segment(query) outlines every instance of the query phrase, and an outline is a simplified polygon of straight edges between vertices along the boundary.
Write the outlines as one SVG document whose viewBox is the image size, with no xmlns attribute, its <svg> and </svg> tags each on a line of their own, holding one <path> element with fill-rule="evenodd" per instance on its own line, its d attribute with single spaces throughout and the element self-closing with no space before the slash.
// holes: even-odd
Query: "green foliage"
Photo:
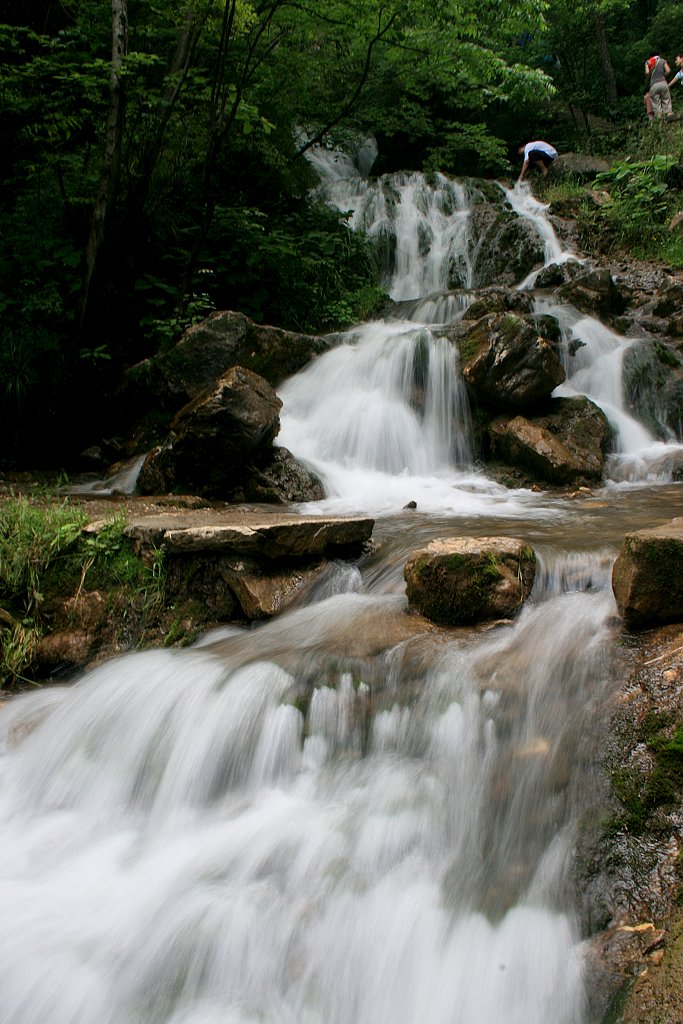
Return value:
<svg viewBox="0 0 683 1024">
<path fill-rule="evenodd" d="M 298 204 L 292 209 L 278 212 L 271 218 L 258 208 L 233 209 L 220 207 L 216 212 L 213 232 L 231 238 L 231 249 L 213 263 L 211 269 L 212 286 L 221 308 L 239 308 L 258 322 L 277 323 L 290 330 L 315 331 L 343 326 L 371 312 L 384 297 L 378 286 L 379 266 L 374 245 L 366 236 L 351 231 L 343 217 L 325 207 Z"/>
<path fill-rule="evenodd" d="M 104 523 L 94 532 L 83 534 L 77 553 L 77 563 L 80 568 L 79 591 L 87 582 L 90 589 L 104 589 L 114 586 L 122 586 L 155 599 L 160 596 L 163 586 L 163 551 L 156 550 L 151 564 L 146 564 L 134 553 L 131 543 L 125 535 L 127 520 L 125 512 L 119 512 Z"/>
<path fill-rule="evenodd" d="M 608 190 L 612 200 L 600 209 L 599 218 L 602 224 L 620 246 L 628 246 L 638 255 L 644 258 L 657 258 L 669 242 L 666 230 L 667 220 L 679 201 L 669 183 L 672 164 L 670 157 L 658 154 L 644 160 L 627 160 L 615 162 L 609 171 L 599 174 L 595 180 L 595 187 Z"/>
<path fill-rule="evenodd" d="M 57 559 L 64 556 L 80 535 L 85 519 L 84 513 L 66 500 L 60 503 L 17 496 L 0 505 L 0 594 L 3 601 L 7 601 L 20 608 L 24 615 L 35 613 L 42 600 L 41 588 L 42 578 L 48 566 Z"/>
<path fill-rule="evenodd" d="M 668 185 L 661 175 L 657 157 L 639 164 L 621 164 L 596 179 L 596 186 L 609 188 L 613 202 L 605 207 L 605 216 L 620 238 L 632 242 L 638 240 L 664 220 L 668 207 Z"/>
<path fill-rule="evenodd" d="M 18 681 L 27 682 L 24 673 L 34 658 L 36 647 L 41 635 L 40 630 L 28 624 L 17 622 L 9 626 L 6 624 L 0 627 L 0 687 L 10 686 Z"/>
<path fill-rule="evenodd" d="M 215 305 L 209 293 L 192 294 L 181 311 L 176 304 L 166 316 L 158 316 L 170 303 L 176 301 L 175 290 L 171 288 L 162 280 L 146 275 L 137 285 L 138 294 L 143 297 L 144 305 L 141 309 L 140 323 L 155 350 L 163 351 L 173 346 L 188 328 L 200 322 L 215 311 Z"/>
<path fill-rule="evenodd" d="M 59 504 L 39 499 L 17 497 L 4 502 L 0 508 L 0 608 L 4 611 L 0 621 L 0 645 L 2 656 L 0 667 L 0 687 L 22 678 L 32 660 L 41 632 L 37 622 L 43 597 L 44 576 L 52 563 L 66 557 L 78 538 L 85 519 L 82 512 L 65 501 Z"/>
<path fill-rule="evenodd" d="M 428 150 L 425 162 L 425 170 L 447 170 L 452 169 L 457 173 L 462 173 L 463 159 L 465 167 L 474 165 L 482 171 L 498 173 L 510 173 L 510 165 L 507 155 L 507 145 L 503 140 L 492 135 L 484 123 L 470 124 L 459 122 L 451 122 L 443 125 L 443 135 L 440 144 Z"/>
</svg>

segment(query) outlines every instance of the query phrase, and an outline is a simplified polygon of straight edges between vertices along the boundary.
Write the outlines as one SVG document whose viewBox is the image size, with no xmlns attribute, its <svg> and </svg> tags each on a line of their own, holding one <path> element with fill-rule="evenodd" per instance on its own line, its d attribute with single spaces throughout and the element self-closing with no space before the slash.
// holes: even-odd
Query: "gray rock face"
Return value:
<svg viewBox="0 0 683 1024">
<path fill-rule="evenodd" d="M 509 312 L 492 314 L 484 317 L 469 329 L 459 343 L 465 382 L 478 402 L 487 407 L 498 410 L 526 411 L 548 398 L 554 388 L 565 380 L 565 372 L 553 343 L 539 333 L 537 324 L 521 316 Z"/>
<path fill-rule="evenodd" d="M 207 509 L 188 512 L 137 518 L 129 522 L 126 532 L 143 558 L 153 548 L 163 550 L 167 575 L 167 590 L 183 600 L 193 597 L 206 603 L 215 615 L 226 620 L 241 618 L 256 620 L 267 618 L 285 609 L 318 579 L 325 570 L 330 558 L 358 556 L 371 537 L 375 520 L 359 517 L 307 517 L 290 514 L 254 513 L 232 508 L 223 512 Z"/>
<path fill-rule="evenodd" d="M 665 525 L 635 532 L 626 536 L 613 567 L 612 587 L 621 616 L 629 627 L 639 628 L 683 620 L 683 518 L 677 518 Z"/>
<path fill-rule="evenodd" d="M 484 537 L 480 538 L 457 538 L 436 540 L 412 554 L 403 570 L 409 605 L 430 620 L 443 625 L 464 625 L 486 620 L 514 617 L 530 594 L 535 574 L 535 552 L 521 540 L 507 537 Z"/>
<path fill-rule="evenodd" d="M 128 374 L 130 380 L 171 408 L 179 408 L 210 386 L 233 366 L 239 365 L 261 376 L 273 387 L 277 387 L 283 380 L 297 372 L 313 358 L 327 348 L 327 342 L 321 337 L 293 333 L 276 327 L 259 325 L 240 312 L 220 311 L 188 329 L 174 347 L 132 367 Z"/>
<path fill-rule="evenodd" d="M 508 464 L 529 471 L 542 481 L 558 484 L 600 481 L 604 468 L 604 460 L 611 434 L 609 424 L 603 412 L 589 400 L 584 398 L 551 399 L 549 414 L 528 419 L 520 416 L 498 418 L 491 424 L 490 431 L 493 455 Z"/>
<path fill-rule="evenodd" d="M 478 288 L 494 284 L 508 286 L 519 284 L 533 269 L 542 267 L 544 260 L 544 246 L 530 221 L 508 212 L 498 212 L 492 207 L 482 204 L 473 208 L 471 217 L 474 234 L 478 239 L 472 261 L 473 285 Z"/>
<path fill-rule="evenodd" d="M 673 434 L 680 435 L 683 418 L 683 362 L 671 349 L 660 340 L 642 342 L 629 348 L 624 354 L 623 367 L 624 388 L 629 407 L 641 422 L 645 423 L 655 436 L 665 439 Z"/>
<path fill-rule="evenodd" d="M 554 177 L 561 178 L 570 177 L 580 181 L 593 181 L 598 174 L 609 170 L 610 166 L 607 161 L 587 155 L 571 153 L 565 153 L 558 156 L 550 167 L 550 174 Z"/>
</svg>

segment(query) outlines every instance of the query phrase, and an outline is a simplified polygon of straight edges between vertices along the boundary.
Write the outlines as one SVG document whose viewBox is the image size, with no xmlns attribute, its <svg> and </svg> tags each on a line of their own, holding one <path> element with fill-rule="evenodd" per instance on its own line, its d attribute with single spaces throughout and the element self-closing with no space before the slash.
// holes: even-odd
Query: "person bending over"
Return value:
<svg viewBox="0 0 683 1024">
<path fill-rule="evenodd" d="M 547 174 L 549 167 L 556 158 L 558 154 L 556 149 L 547 142 L 541 140 L 537 140 L 520 147 L 518 151 L 520 155 L 523 154 L 523 163 L 518 181 L 523 181 L 530 165 L 537 167 L 544 175 Z"/>
</svg>

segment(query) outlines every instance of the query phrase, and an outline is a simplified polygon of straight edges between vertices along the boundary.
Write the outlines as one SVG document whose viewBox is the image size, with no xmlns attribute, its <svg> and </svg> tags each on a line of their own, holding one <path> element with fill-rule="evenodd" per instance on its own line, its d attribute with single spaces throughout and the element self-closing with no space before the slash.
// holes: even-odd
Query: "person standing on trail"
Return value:
<svg viewBox="0 0 683 1024">
<path fill-rule="evenodd" d="M 547 142 L 540 140 L 527 143 L 525 146 L 520 146 L 518 151 L 520 155 L 523 154 L 523 162 L 520 174 L 518 180 L 521 182 L 525 177 L 530 164 L 538 168 L 544 175 L 547 174 L 549 167 L 558 155 L 557 150 Z"/>
<path fill-rule="evenodd" d="M 650 100 L 654 117 L 659 118 L 672 115 L 672 108 L 670 91 L 666 78 L 671 69 L 665 59 L 657 54 L 651 54 L 645 64 L 646 88 L 649 92 Z"/>
</svg>

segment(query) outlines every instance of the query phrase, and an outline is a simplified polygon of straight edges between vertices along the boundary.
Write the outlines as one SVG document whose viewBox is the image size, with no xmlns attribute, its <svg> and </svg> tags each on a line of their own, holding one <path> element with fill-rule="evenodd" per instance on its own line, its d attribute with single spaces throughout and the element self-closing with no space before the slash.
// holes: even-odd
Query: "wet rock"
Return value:
<svg viewBox="0 0 683 1024">
<path fill-rule="evenodd" d="M 467 321 L 474 321 L 492 313 L 498 313 L 511 311 L 521 313 L 531 313 L 533 309 L 533 302 L 532 297 L 529 293 L 512 288 L 504 288 L 493 285 L 486 288 L 478 290 L 476 299 L 467 309 L 464 314 L 463 319 Z"/>
<path fill-rule="evenodd" d="M 554 388 L 565 380 L 565 372 L 554 345 L 539 333 L 537 324 L 513 313 L 499 313 L 484 317 L 465 332 L 458 342 L 465 382 L 478 402 L 489 408 L 525 412 L 549 396 Z"/>
<path fill-rule="evenodd" d="M 610 440 L 610 427 L 604 413 L 588 399 L 582 398 L 552 399 L 549 413 L 530 419 L 522 417 L 498 417 L 490 426 L 492 457 L 526 470 L 541 480 L 556 484 L 573 484 L 601 479 L 604 469 L 605 454 Z"/>
<path fill-rule="evenodd" d="M 133 542 L 137 554 L 144 560 L 147 552 L 163 550 L 166 600 L 179 605 L 197 603 L 216 621 L 255 620 L 271 617 L 301 598 L 326 572 L 331 559 L 358 558 L 371 536 L 374 520 L 361 517 L 311 517 L 229 507 L 224 509 L 210 508 L 131 516 L 124 534 Z M 96 532 L 102 523 L 94 522 L 90 528 Z"/>
<path fill-rule="evenodd" d="M 493 284 L 504 285 L 518 285 L 532 270 L 542 267 L 544 262 L 544 246 L 532 223 L 511 213 L 498 213 L 491 207 L 484 209 L 480 206 L 475 206 L 471 213 L 472 230 L 477 240 L 472 260 L 472 274 L 474 287 L 478 288 Z"/>
<path fill-rule="evenodd" d="M 674 280 L 670 280 L 665 283 L 663 287 L 658 290 L 653 310 L 654 315 L 665 318 L 683 313 L 683 285 L 680 281 Z"/>
<path fill-rule="evenodd" d="M 584 265 L 576 260 L 571 260 L 561 263 L 552 263 L 542 269 L 536 278 L 535 284 L 535 288 L 540 289 L 554 288 L 573 280 L 585 271 Z"/>
<path fill-rule="evenodd" d="M 656 437 L 667 439 L 672 433 L 680 437 L 683 420 L 683 361 L 670 345 L 661 340 L 644 340 L 630 347 L 624 354 L 623 365 L 624 390 L 629 408 L 638 419 L 646 425 Z"/>
<path fill-rule="evenodd" d="M 678 518 L 665 525 L 627 534 L 614 564 L 612 576 L 612 587 L 619 611 L 626 624 L 633 629 L 683 620 L 683 518 Z"/>
<path fill-rule="evenodd" d="M 324 488 L 319 477 L 295 458 L 289 450 L 283 447 L 272 447 L 265 462 L 248 468 L 246 480 L 241 490 L 240 501 L 259 502 L 278 504 L 321 500 L 325 495 Z"/>
<path fill-rule="evenodd" d="M 582 311 L 598 317 L 607 318 L 620 315 L 626 307 L 627 303 L 609 270 L 605 268 L 599 268 L 580 275 L 560 288 L 559 294 L 563 300 L 572 304 Z"/>
<path fill-rule="evenodd" d="M 536 560 L 534 551 L 520 540 L 506 537 L 484 537 L 480 538 L 458 538 L 435 540 L 424 548 L 413 553 L 403 569 L 409 606 L 432 621 L 444 625 L 472 624 L 479 621 L 514 617 L 529 594 L 534 580 Z"/>
<path fill-rule="evenodd" d="M 85 667 L 92 659 L 94 640 L 92 633 L 86 630 L 71 630 L 52 633 L 41 638 L 36 648 L 34 660 L 35 671 L 40 675 L 48 676 L 59 671 L 79 669 Z"/>
<path fill-rule="evenodd" d="M 308 558 L 319 555 L 358 554 L 372 535 L 374 520 L 366 517 L 308 516 L 228 508 L 224 510 L 209 509 L 130 516 L 125 535 L 132 540 L 139 553 L 151 547 L 162 548 L 170 555 L 198 553 L 256 555 L 269 559 L 292 558 Z"/>
<path fill-rule="evenodd" d="M 235 596 L 245 617 L 251 621 L 268 618 L 282 611 L 296 600 L 304 590 L 310 588 L 326 569 L 326 562 L 321 562 L 311 565 L 273 568 L 251 559 L 223 560 L 221 571 Z"/>
</svg>

